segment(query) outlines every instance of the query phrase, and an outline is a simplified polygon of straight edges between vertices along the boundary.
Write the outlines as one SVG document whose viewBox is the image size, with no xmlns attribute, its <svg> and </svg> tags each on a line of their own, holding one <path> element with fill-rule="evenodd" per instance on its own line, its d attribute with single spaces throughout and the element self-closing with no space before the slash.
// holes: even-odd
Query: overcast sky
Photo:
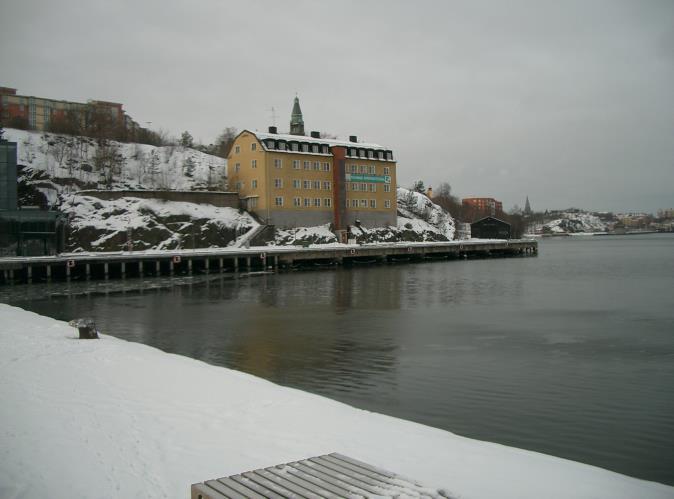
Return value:
<svg viewBox="0 0 674 499">
<path fill-rule="evenodd" d="M 674 207 L 674 0 L 637 0 L 408 2 L 376 1 L 245 1 L 47 1 L 25 0 L 4 2 L 0 11 L 0 86 L 17 87 L 20 94 L 79 101 L 91 99 L 118 101 L 137 122 L 177 135 L 185 129 L 207 144 L 226 126 L 264 130 L 271 124 L 274 106 L 280 130 L 287 131 L 294 94 L 299 95 L 307 129 L 360 138 L 390 147 L 398 159 L 398 182 L 404 186 L 419 178 L 432 187 L 448 181 L 458 197 L 485 196 L 499 198 L 508 209 L 529 197 L 534 209 L 580 207 L 595 210 L 632 211 Z"/>
</svg>

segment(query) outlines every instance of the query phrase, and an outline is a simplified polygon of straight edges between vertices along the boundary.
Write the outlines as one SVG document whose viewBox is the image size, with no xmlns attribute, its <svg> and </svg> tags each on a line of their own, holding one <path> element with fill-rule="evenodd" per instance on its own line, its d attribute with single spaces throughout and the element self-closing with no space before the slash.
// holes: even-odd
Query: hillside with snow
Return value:
<svg viewBox="0 0 674 499">
<path fill-rule="evenodd" d="M 89 137 L 64 135 L 6 128 L 4 139 L 17 143 L 17 162 L 19 170 L 20 195 L 26 191 L 39 192 L 45 197 L 49 205 L 57 206 L 59 194 L 89 189 L 122 189 L 143 190 L 158 189 L 181 190 L 224 190 L 226 178 L 226 160 L 193 149 L 177 146 L 154 146 L 143 144 L 117 142 L 112 140 L 100 141 Z"/>
<path fill-rule="evenodd" d="M 230 245 L 240 236 L 259 225 L 249 214 L 232 208 L 201 204 L 129 197 L 113 200 L 103 200 L 95 197 L 76 194 L 63 194 L 60 209 L 69 219 L 70 227 L 67 244 L 70 251 L 120 251 L 129 248 L 128 243 L 132 244 L 133 250 L 160 249 L 180 249 L 222 247 Z"/>
<path fill-rule="evenodd" d="M 605 232 L 607 228 L 606 224 L 600 220 L 597 216 L 587 213 L 577 212 L 564 212 L 562 217 L 545 223 L 542 227 L 543 234 L 565 234 Z"/>
</svg>

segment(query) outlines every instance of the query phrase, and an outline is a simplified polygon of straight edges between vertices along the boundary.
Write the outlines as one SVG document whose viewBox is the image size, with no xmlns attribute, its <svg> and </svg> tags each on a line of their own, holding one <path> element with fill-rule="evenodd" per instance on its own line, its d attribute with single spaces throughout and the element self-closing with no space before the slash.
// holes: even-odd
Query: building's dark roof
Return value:
<svg viewBox="0 0 674 499">
<path fill-rule="evenodd" d="M 490 219 L 494 220 L 499 222 L 510 226 L 511 224 L 507 222 L 492 216 L 487 216 L 473 222 L 471 222 L 471 225 L 474 224 Z"/>
</svg>

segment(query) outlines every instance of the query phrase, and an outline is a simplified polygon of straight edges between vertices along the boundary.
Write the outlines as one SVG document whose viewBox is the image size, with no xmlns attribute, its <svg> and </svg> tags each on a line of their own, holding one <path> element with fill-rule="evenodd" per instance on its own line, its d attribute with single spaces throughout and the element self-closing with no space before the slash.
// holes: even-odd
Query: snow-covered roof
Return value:
<svg viewBox="0 0 674 499">
<path fill-rule="evenodd" d="M 324 144 L 330 146 L 353 147 L 367 149 L 372 149 L 385 151 L 390 150 L 378 144 L 372 143 L 354 142 L 334 139 L 322 138 L 314 138 L 310 136 L 305 136 L 286 134 L 275 134 L 266 132 L 252 131 L 248 131 L 255 135 L 259 140 L 263 141 L 267 139 L 280 140 L 284 140 L 290 142 L 300 142 L 320 144 Z"/>
</svg>

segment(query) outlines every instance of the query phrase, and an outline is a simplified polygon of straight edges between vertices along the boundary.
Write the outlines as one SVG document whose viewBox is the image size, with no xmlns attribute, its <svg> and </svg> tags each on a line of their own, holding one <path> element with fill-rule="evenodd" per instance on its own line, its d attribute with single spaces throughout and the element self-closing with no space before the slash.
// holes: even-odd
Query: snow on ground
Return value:
<svg viewBox="0 0 674 499">
<path fill-rule="evenodd" d="M 542 227 L 542 232 L 554 234 L 575 233 L 590 233 L 605 232 L 607 228 L 606 224 L 600 220 L 597 216 L 587 213 L 572 212 L 563 214 L 562 218 L 545 223 Z"/>
<path fill-rule="evenodd" d="M 336 451 L 421 481 L 427 486 L 441 488 L 462 499 L 674 498 L 674 488 L 545 455 L 461 437 L 448 432 L 358 409 L 325 398 L 273 384 L 259 378 L 105 335 L 99 340 L 75 340 L 77 332 L 66 324 L 0 303 L 0 479 L 0 497 L 5 498 L 181 498 L 188 497 L 190 483 Z"/>
<path fill-rule="evenodd" d="M 330 224 L 324 224 L 324 225 L 286 229 L 276 229 L 274 241 L 270 241 L 269 245 L 279 246 L 290 245 L 298 245 L 307 246 L 315 244 L 334 244 L 338 242 L 335 234 L 330 229 Z"/>
<path fill-rule="evenodd" d="M 143 144 L 109 141 L 107 146 L 101 147 L 95 139 L 81 136 L 73 136 L 6 128 L 4 139 L 17 143 L 17 163 L 24 166 L 23 175 L 26 182 L 36 186 L 48 199 L 51 204 L 55 204 L 59 193 L 95 188 L 136 189 L 201 190 L 221 187 L 226 173 L 226 160 L 193 149 L 176 146 L 165 146 L 159 147 Z M 109 181 L 103 177 L 109 172 Z"/>
</svg>

